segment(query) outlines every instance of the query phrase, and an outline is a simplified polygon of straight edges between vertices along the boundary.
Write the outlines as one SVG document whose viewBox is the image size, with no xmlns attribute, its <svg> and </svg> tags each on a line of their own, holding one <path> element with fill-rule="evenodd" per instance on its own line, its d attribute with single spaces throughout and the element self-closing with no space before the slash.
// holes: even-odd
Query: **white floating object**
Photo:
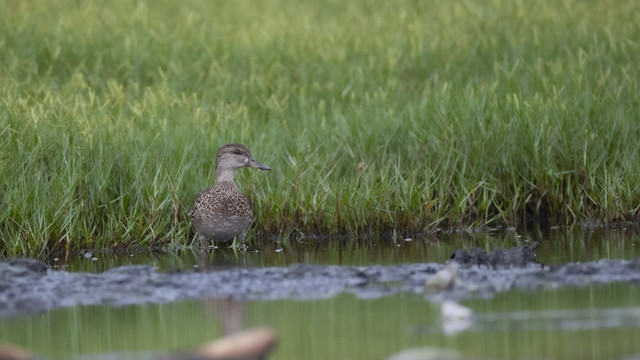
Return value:
<svg viewBox="0 0 640 360">
<path fill-rule="evenodd" d="M 448 336 L 455 335 L 470 328 L 473 324 L 473 313 L 471 309 L 461 305 L 454 301 L 446 300 L 441 305 L 441 316 L 443 333 Z"/>
<path fill-rule="evenodd" d="M 97 257 L 92 257 L 91 259 L 92 261 L 96 261 L 97 259 Z"/>
<path fill-rule="evenodd" d="M 89 252 L 88 252 L 84 254 L 84 257 L 87 258 L 91 258 L 92 256 L 93 255 Z"/>
<path fill-rule="evenodd" d="M 416 347 L 414 348 L 409 348 L 401 351 L 388 357 L 386 360 L 423 360 L 446 359 L 454 360 L 455 359 L 463 359 L 462 355 L 458 352 L 454 350 L 438 348 L 424 347 Z"/>
<path fill-rule="evenodd" d="M 407 242 L 411 242 L 412 240 L 412 238 L 405 238 L 404 241 Z"/>
<path fill-rule="evenodd" d="M 275 252 L 281 252 L 284 250 L 281 248 L 277 249 L 276 248 Z"/>
<path fill-rule="evenodd" d="M 453 320 L 466 319 L 472 317 L 473 313 L 471 309 L 462 305 L 461 305 L 454 301 L 447 300 L 442 303 L 441 308 L 441 315 L 443 320 Z"/>
<path fill-rule="evenodd" d="M 454 287 L 456 283 L 457 273 L 459 266 L 457 262 L 451 261 L 442 269 L 437 272 L 426 281 L 424 286 L 424 290 L 428 293 L 435 293 L 450 289 Z"/>
</svg>

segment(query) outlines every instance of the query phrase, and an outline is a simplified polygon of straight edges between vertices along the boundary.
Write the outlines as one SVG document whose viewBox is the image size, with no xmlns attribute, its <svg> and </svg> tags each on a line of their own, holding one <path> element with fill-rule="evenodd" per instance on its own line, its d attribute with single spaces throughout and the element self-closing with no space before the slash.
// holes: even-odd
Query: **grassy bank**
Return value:
<svg viewBox="0 0 640 360">
<path fill-rule="evenodd" d="M 256 159 L 273 167 L 272 173 L 243 170 L 237 180 L 253 200 L 257 221 L 253 231 L 258 234 L 362 233 L 389 231 L 424 231 L 440 226 L 474 226 L 493 223 L 515 226 L 535 217 L 557 225 L 595 217 L 604 221 L 637 220 L 640 204 L 640 6 L 637 1 L 551 1 L 309 1 L 210 2 L 178 1 L 8 1 L 0 15 L 0 254 L 42 255 L 51 249 L 189 243 L 193 235 L 187 213 L 198 191 L 212 183 L 215 151 L 228 141 L 247 144 Z"/>
</svg>

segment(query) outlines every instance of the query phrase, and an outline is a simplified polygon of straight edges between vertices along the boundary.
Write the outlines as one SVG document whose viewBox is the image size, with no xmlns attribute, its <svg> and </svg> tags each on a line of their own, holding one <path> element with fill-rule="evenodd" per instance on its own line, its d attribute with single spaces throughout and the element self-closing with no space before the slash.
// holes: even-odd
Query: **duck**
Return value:
<svg viewBox="0 0 640 360">
<path fill-rule="evenodd" d="M 202 190 L 197 196 L 193 207 L 189 214 L 193 226 L 200 240 L 202 250 L 206 252 L 210 241 L 217 242 L 224 242 L 236 239 L 239 243 L 240 249 L 245 250 L 244 240 L 246 231 L 253 219 L 253 214 L 249 202 L 234 181 L 234 175 L 237 170 L 247 167 L 270 171 L 271 167 L 255 161 L 247 147 L 241 144 L 233 143 L 224 145 L 218 149 L 215 164 L 216 180 L 214 186 Z"/>
</svg>

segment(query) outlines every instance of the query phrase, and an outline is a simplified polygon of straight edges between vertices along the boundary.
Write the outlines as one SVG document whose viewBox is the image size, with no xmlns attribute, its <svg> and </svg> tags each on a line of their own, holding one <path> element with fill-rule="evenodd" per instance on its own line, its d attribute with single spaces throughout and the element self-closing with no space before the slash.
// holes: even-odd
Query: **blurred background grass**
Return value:
<svg viewBox="0 0 640 360">
<path fill-rule="evenodd" d="M 193 235 L 187 214 L 198 191 L 213 184 L 215 152 L 224 143 L 239 142 L 248 146 L 256 159 L 275 169 L 269 174 L 243 169 L 237 180 L 255 207 L 254 242 L 272 235 L 284 237 L 317 234 L 350 234 L 423 232 L 445 227 L 520 226 L 536 219 L 554 225 L 586 221 L 637 221 L 640 205 L 640 4 L 636 1 L 477 1 L 257 1 L 5 1 L 0 24 L 0 254 L 42 256 L 55 249 L 96 248 L 190 244 Z"/>
</svg>

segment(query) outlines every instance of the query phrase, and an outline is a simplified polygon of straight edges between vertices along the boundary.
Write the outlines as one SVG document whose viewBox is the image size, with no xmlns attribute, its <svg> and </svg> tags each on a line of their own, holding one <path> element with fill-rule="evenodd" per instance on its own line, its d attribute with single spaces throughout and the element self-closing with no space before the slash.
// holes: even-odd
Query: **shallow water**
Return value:
<svg viewBox="0 0 640 360">
<path fill-rule="evenodd" d="M 513 292 L 499 295 L 490 300 L 477 299 L 462 303 L 480 314 L 488 314 L 488 319 L 454 335 L 446 335 L 442 329 L 438 307 L 424 301 L 420 296 L 405 294 L 374 300 L 360 300 L 348 295 L 318 301 L 280 301 L 236 303 L 219 300 L 190 301 L 163 305 L 147 305 L 116 308 L 99 306 L 79 307 L 37 315 L 4 319 L 0 331 L 2 340 L 21 344 L 38 352 L 57 359 L 139 358 L 147 352 L 177 349 L 192 346 L 223 335 L 223 327 L 266 325 L 276 328 L 281 342 L 271 358 L 279 359 L 380 359 L 408 347 L 427 346 L 459 350 L 464 354 L 478 358 L 497 359 L 535 358 L 578 359 L 620 358 L 631 353 L 640 356 L 640 339 L 639 291 L 637 286 L 626 284 L 612 284 L 591 287 L 554 290 L 534 293 Z M 618 308 L 616 318 L 605 312 Z M 589 310 L 576 315 L 576 309 Z M 556 311 L 552 316 L 547 316 L 550 310 Z"/>
<path fill-rule="evenodd" d="M 509 291 L 488 299 L 472 299 L 461 302 L 475 313 L 474 321 L 466 324 L 453 324 L 440 320 L 440 305 L 425 301 L 419 294 L 402 293 L 374 300 L 364 300 L 345 294 L 328 299 L 309 301 L 284 300 L 237 302 L 228 300 L 208 299 L 157 305 L 141 305 L 121 307 L 97 306 L 78 306 L 34 315 L 6 317 L 0 320 L 0 341 L 18 344 L 53 359 L 125 359 L 143 358 L 150 353 L 191 347 L 221 336 L 224 331 L 260 325 L 276 328 L 280 342 L 271 359 L 381 359 L 407 348 L 424 346 L 458 350 L 465 356 L 488 359 L 546 358 L 551 359 L 613 359 L 640 355 L 640 287 L 629 282 L 531 291 Z M 556 229 L 548 232 L 451 234 L 407 241 L 331 241 L 265 245 L 257 252 L 250 252 L 243 257 L 228 249 L 219 248 L 208 258 L 221 266 L 282 266 L 294 263 L 362 265 L 446 261 L 454 250 L 463 247 L 479 246 L 489 250 L 540 241 L 539 262 L 550 264 L 604 259 L 629 259 L 640 257 L 640 237 L 633 231 L 611 231 L 576 229 L 569 231 Z M 59 259 L 51 263 L 70 271 L 100 271 L 125 264 L 150 264 L 162 270 L 192 268 L 202 261 L 199 253 L 185 250 L 172 254 L 145 253 L 118 256 L 96 253 L 89 257 L 78 254 L 66 261 Z"/>
<path fill-rule="evenodd" d="M 632 259 L 640 257 L 640 229 L 619 229 L 615 230 L 575 228 L 570 230 L 553 229 L 546 231 L 537 230 L 528 232 L 505 231 L 441 234 L 420 238 L 401 237 L 395 240 L 390 239 L 326 240 L 308 239 L 286 243 L 269 242 L 261 245 L 257 251 L 254 246 L 243 256 L 229 248 L 229 245 L 221 245 L 208 255 L 207 263 L 213 262 L 221 267 L 242 265 L 251 267 L 284 266 L 299 263 L 326 265 L 391 265 L 407 263 L 445 263 L 458 248 L 480 247 L 488 251 L 500 248 L 507 248 L 524 245 L 534 241 L 541 243 L 537 253 L 538 262 L 547 265 L 553 265 L 577 262 L 596 261 L 602 259 Z M 188 248 L 179 251 L 169 252 L 139 252 L 131 254 L 113 254 L 98 252 L 71 255 L 66 261 L 63 255 L 49 261 L 53 267 L 70 271 L 102 272 L 117 266 L 143 264 L 154 266 L 163 271 L 174 269 L 190 269 L 202 263 L 202 254 L 196 250 Z"/>
</svg>

